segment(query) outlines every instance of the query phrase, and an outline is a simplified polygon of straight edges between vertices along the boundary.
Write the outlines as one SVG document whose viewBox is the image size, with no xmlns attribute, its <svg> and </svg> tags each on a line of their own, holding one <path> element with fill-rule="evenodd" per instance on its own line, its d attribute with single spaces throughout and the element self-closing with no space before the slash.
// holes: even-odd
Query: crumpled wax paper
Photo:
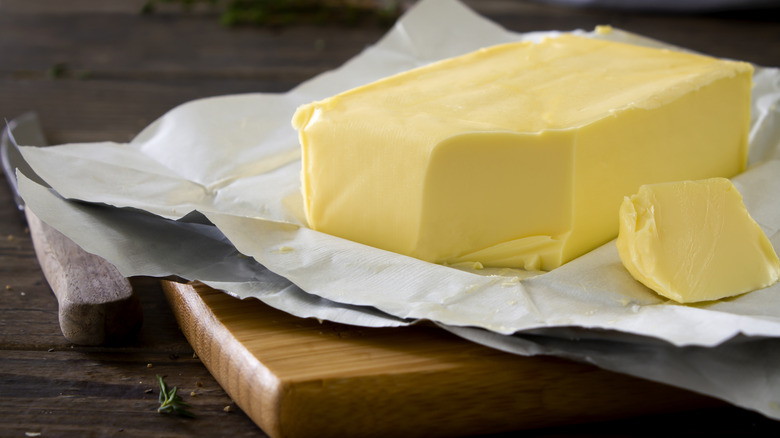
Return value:
<svg viewBox="0 0 780 438">
<path fill-rule="evenodd" d="M 130 144 L 104 143 L 73 144 L 44 148 L 22 147 L 23 155 L 37 173 L 62 197 L 108 206 L 68 202 L 20 175 L 20 189 L 31 210 L 88 250 L 109 259 L 126 275 L 176 275 L 203 282 L 240 298 L 255 297 L 295 315 L 369 326 L 399 326 L 422 318 L 431 320 L 464 337 L 518 354 L 557 354 L 710 394 L 778 417 L 778 366 L 768 367 L 773 355 L 760 362 L 763 372 L 752 372 L 753 385 L 733 383 L 740 364 L 724 364 L 722 351 L 752 345 L 745 337 L 778 337 L 780 330 L 780 285 L 725 300 L 685 306 L 666 301 L 632 279 L 620 263 L 613 241 L 549 273 L 526 273 L 514 270 L 471 270 L 435 265 L 312 231 L 302 218 L 299 147 L 290 119 L 297 106 L 417 66 L 493 44 L 524 39 L 537 40 L 558 32 L 510 33 L 452 0 L 424 0 L 409 11 L 383 39 L 339 68 L 315 78 L 284 94 L 249 94 L 201 99 L 177 107 L 146 128 Z M 756 68 L 748 171 L 734 179 L 749 209 L 777 249 L 780 245 L 780 139 L 780 72 L 772 68 Z M 613 33 L 574 32 L 587 36 L 661 47 L 665 44 L 614 29 Z M 724 383 L 705 385 L 698 379 L 672 378 L 701 371 L 715 360 Z M 631 345 L 665 359 L 640 365 L 624 346 Z M 771 383 L 766 398 L 744 392 L 759 385 L 756 379 Z M 583 349 L 581 329 L 604 349 Z M 204 223 L 191 222 L 192 217 L 209 219 Z"/>
</svg>

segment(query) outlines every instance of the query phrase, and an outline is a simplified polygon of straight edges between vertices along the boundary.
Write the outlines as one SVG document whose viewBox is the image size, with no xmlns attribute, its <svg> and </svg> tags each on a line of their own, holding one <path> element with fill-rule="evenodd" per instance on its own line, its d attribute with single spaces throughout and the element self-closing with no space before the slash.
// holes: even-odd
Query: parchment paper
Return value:
<svg viewBox="0 0 780 438">
<path fill-rule="evenodd" d="M 178 106 L 148 127 L 129 144 L 93 143 L 21 149 L 32 168 L 53 187 L 54 193 L 20 176 L 20 189 L 30 209 L 85 248 L 110 260 L 126 275 L 177 275 L 206 283 L 240 298 L 255 297 L 295 315 L 369 326 L 398 326 L 420 319 L 431 319 L 464 337 L 520 354 L 556 354 L 591 361 L 605 367 L 698 390 L 776 416 L 779 362 L 761 376 L 772 385 L 768 397 L 740 396 L 751 384 L 689 385 L 697 379 L 671 378 L 691 373 L 690 356 L 676 353 L 698 349 L 694 369 L 702 369 L 715 360 L 724 371 L 718 377 L 731 379 L 740 369 L 721 361 L 722 351 L 752 344 L 743 338 L 780 336 L 780 285 L 725 300 L 688 306 L 668 303 L 632 279 L 620 263 L 613 241 L 550 273 L 527 273 L 509 270 L 468 270 L 431 264 L 326 235 L 307 228 L 301 214 L 299 145 L 289 120 L 297 106 L 403 70 L 496 43 L 549 36 L 556 32 L 512 34 L 475 14 L 453 0 L 428 0 L 418 3 L 382 40 L 333 72 L 326 73 L 284 94 L 251 94 L 203 99 Z M 776 248 L 780 248 L 780 165 L 780 111 L 780 71 L 761 67 L 756 70 L 749 171 L 734 179 L 750 211 Z M 627 343 L 672 359 L 651 370 L 623 348 Z M 664 44 L 616 30 L 606 34 L 574 31 L 587 36 L 658 46 Z M 572 341 L 572 330 L 586 330 L 590 339 L 606 347 L 600 356 L 582 348 L 581 333 Z M 108 205 L 100 206 L 63 201 L 54 192 L 66 198 Z M 203 216 L 216 226 L 189 222 Z"/>
</svg>

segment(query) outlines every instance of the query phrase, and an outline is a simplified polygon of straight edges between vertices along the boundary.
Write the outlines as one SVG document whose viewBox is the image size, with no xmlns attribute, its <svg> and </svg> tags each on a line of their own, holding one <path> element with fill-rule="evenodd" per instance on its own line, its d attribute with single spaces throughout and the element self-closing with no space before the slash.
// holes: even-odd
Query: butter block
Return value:
<svg viewBox="0 0 780 438">
<path fill-rule="evenodd" d="M 292 119 L 302 147 L 302 188 L 306 218 L 312 229 L 435 263 L 480 263 L 484 266 L 550 270 L 613 239 L 618 233 L 617 211 L 623 198 L 647 183 L 734 175 L 745 169 L 752 69 L 749 64 L 564 34 L 538 42 L 520 42 L 494 46 L 401 73 L 298 108 Z"/>
<path fill-rule="evenodd" d="M 661 295 L 681 303 L 715 300 L 748 292 L 769 286 L 777 282 L 780 275 L 780 261 L 769 240 L 744 206 L 740 193 L 727 178 L 712 178 L 707 180 L 664 183 L 642 186 L 637 193 L 624 199 L 619 211 L 620 227 L 616 243 L 622 262 L 633 277 Z"/>
</svg>

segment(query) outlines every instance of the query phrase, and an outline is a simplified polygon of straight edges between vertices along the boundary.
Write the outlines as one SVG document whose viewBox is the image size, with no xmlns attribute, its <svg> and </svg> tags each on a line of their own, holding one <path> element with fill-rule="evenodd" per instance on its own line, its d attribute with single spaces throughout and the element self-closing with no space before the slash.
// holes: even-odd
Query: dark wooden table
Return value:
<svg viewBox="0 0 780 438">
<path fill-rule="evenodd" d="M 247 92 L 282 92 L 323 71 L 336 67 L 375 41 L 387 30 L 370 21 L 348 26 L 341 24 L 295 24 L 281 28 L 221 27 L 215 13 L 203 8 L 184 14 L 179 7 L 168 7 L 152 15 L 139 14 L 145 0 L 73 0 L 66 2 L 38 0 L 4 0 L 0 2 L 0 116 L 10 119 L 28 110 L 38 110 L 51 143 L 128 140 L 150 122 L 178 104 L 200 97 Z M 24 221 L 15 208 L 5 183 L 0 184 L 0 436 L 79 436 L 266 436 L 228 397 L 197 358 L 179 330 L 155 279 L 133 279 L 142 299 L 145 322 L 138 339 L 129 345 L 113 347 L 84 347 L 72 345 L 59 334 L 56 301 L 40 271 Z M 515 0 L 469 2 L 477 11 L 515 31 L 586 28 L 605 23 L 717 56 L 736 58 L 769 66 L 780 66 L 780 25 L 777 10 L 698 14 L 647 13 L 593 9 L 584 11 Z M 523 432 L 524 436 L 700 434 L 709 435 L 780 434 L 780 423 L 741 409 L 727 406 L 678 414 Z M 193 420 L 157 415 L 156 374 L 164 375 L 171 386 L 177 385 L 199 418 Z"/>
</svg>

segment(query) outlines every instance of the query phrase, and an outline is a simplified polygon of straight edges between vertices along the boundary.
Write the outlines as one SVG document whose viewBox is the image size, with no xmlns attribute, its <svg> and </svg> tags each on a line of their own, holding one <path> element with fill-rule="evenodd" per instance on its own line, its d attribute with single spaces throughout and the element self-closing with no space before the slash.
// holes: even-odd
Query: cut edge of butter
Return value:
<svg viewBox="0 0 780 438">
<path fill-rule="evenodd" d="M 636 280 L 663 296 L 679 303 L 691 303 L 721 299 L 765 288 L 777 282 L 780 277 L 780 261 L 770 241 L 756 221 L 751 217 L 743 202 L 741 195 L 731 181 L 725 178 L 711 178 L 704 180 L 663 183 L 642 186 L 636 194 L 625 197 L 619 212 L 620 229 L 616 244 L 622 264 Z"/>
</svg>

